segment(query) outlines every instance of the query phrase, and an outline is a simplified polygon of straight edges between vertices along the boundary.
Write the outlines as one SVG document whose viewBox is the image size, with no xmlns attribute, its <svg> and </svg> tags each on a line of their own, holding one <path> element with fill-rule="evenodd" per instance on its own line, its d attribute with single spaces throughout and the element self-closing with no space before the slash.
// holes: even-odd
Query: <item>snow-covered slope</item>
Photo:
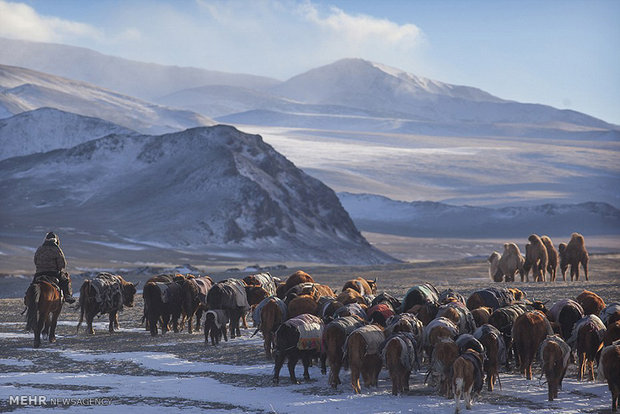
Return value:
<svg viewBox="0 0 620 414">
<path fill-rule="evenodd" d="M 0 160 L 17 156 L 49 151 L 61 148 L 69 148 L 84 142 L 113 134 L 134 134 L 135 132 L 128 129 L 97 118 L 87 117 L 50 108 L 41 108 L 36 110 L 20 113 L 7 119 L 0 119 Z"/>
<path fill-rule="evenodd" d="M 343 59 L 328 65 L 313 69 L 272 87 L 269 91 L 284 97 L 306 103 L 340 105 L 371 110 L 386 116 L 422 121 L 443 122 L 507 124 L 517 123 L 543 125 L 562 123 L 586 127 L 607 129 L 613 127 L 601 120 L 574 111 L 560 110 L 544 105 L 535 105 L 506 101 L 475 88 L 447 84 L 409 74 L 403 71 L 360 59 Z"/>
<path fill-rule="evenodd" d="M 220 85 L 237 86 L 246 88 L 261 89 L 279 83 L 274 79 L 254 75 L 219 72 L 196 68 L 169 66 L 130 60 L 102 54 L 92 50 L 73 46 L 0 38 L 0 63 L 27 68 L 94 84 L 129 95 L 152 101 L 156 98 L 173 93 L 180 90 L 208 85 Z"/>
<path fill-rule="evenodd" d="M 15 114 L 44 107 L 52 107 L 64 111 L 92 117 L 97 117 L 131 129 L 145 133 L 158 133 L 182 130 L 190 127 L 214 125 L 214 121 L 204 116 L 188 111 L 173 109 L 150 103 L 90 84 L 17 67 L 0 65 L 0 109 L 0 113 Z"/>
<path fill-rule="evenodd" d="M 487 208 L 483 207 L 457 206 L 434 202 L 403 202 L 372 194 L 353 194 L 344 192 L 337 195 L 357 226 L 364 231 L 414 237 L 451 237 L 472 238 L 525 237 L 532 233 L 570 236 L 575 231 L 590 235 L 620 235 L 620 211 L 609 204 L 590 202 L 578 204 L 548 204 L 526 207 Z"/>
<path fill-rule="evenodd" d="M 83 234 L 115 237 L 140 246 L 157 244 L 170 247 L 223 255 L 232 252 L 233 256 L 283 260 L 344 263 L 376 263 L 394 261 L 390 257 L 370 246 L 357 230 L 333 191 L 317 180 L 305 174 L 256 135 L 248 135 L 226 125 L 207 128 L 196 128 L 177 133 L 158 136 L 110 136 L 87 142 L 69 149 L 0 161 L 0 192 L 10 195 L 0 200 L 1 222 L 26 232 L 53 222 L 56 228 L 66 227 L 77 229 Z"/>
</svg>

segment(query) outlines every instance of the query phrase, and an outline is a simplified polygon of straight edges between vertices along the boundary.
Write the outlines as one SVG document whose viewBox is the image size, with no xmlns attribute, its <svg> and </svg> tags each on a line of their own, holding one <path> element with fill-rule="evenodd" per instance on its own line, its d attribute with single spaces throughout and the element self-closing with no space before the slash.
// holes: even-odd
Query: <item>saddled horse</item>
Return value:
<svg viewBox="0 0 620 414">
<path fill-rule="evenodd" d="M 50 343 L 55 342 L 55 333 L 58 317 L 61 311 L 63 302 L 60 289 L 50 281 L 44 278 L 38 278 L 28 288 L 25 294 L 24 303 L 27 308 L 27 330 L 34 330 L 34 348 L 39 348 L 41 343 L 41 333 L 47 334 Z"/>
</svg>

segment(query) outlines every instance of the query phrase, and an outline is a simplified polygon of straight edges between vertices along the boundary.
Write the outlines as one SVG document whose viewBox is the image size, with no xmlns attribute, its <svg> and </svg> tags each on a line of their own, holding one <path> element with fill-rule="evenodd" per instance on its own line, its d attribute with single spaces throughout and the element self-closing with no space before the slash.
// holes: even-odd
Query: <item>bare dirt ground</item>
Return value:
<svg viewBox="0 0 620 414">
<path fill-rule="evenodd" d="M 79 360 L 64 356 L 71 352 L 106 353 L 155 351 L 167 353 L 189 361 L 248 366 L 269 364 L 264 358 L 260 338 L 249 339 L 253 329 L 244 330 L 242 338 L 225 343 L 216 348 L 204 345 L 202 333 L 189 335 L 186 330 L 152 338 L 140 325 L 143 304 L 142 297 L 138 293 L 135 307 L 125 309 L 120 316 L 121 331 L 110 335 L 107 331 L 107 317 L 103 317 L 98 321 L 95 336 L 86 335 L 84 327 L 76 335 L 76 327 L 79 315 L 73 306 L 64 305 L 57 331 L 58 339 L 53 345 L 43 341 L 42 351 L 32 352 L 32 334 L 24 333 L 23 299 L 19 298 L 0 299 L 0 372 L 31 373 L 85 373 L 110 376 L 115 375 L 157 377 L 165 374 L 128 360 Z M 493 285 L 488 276 L 488 266 L 484 260 L 479 258 L 451 261 L 442 261 L 370 266 L 304 267 L 317 280 L 339 290 L 345 281 L 353 277 L 377 278 L 379 289 L 401 298 L 410 287 L 425 282 L 431 282 L 440 290 L 450 287 L 467 296 L 475 290 Z M 596 292 L 607 302 L 620 302 L 620 255 L 591 255 L 590 281 L 567 282 L 559 280 L 554 283 L 515 282 L 509 285 L 525 290 L 528 298 L 553 302 L 565 298 L 573 298 L 585 289 Z M 247 375 L 211 372 L 203 374 L 223 383 L 243 388 L 272 387 L 271 375 Z M 181 399 L 173 401 L 149 401 L 148 406 L 164 408 L 168 403 L 178 408 L 196 408 L 220 410 L 256 411 L 239 404 L 201 403 Z M 344 379 L 345 385 L 334 391 L 326 387 L 312 386 L 300 392 L 324 395 L 352 393 Z M 89 385 L 87 381 L 82 386 L 70 385 L 69 391 L 100 394 L 103 388 Z M 434 395 L 433 391 L 416 379 L 409 395 Z M 482 401 L 500 406 L 508 402 L 491 393 L 483 393 Z M 43 383 L 38 385 L 42 391 L 59 393 L 67 390 L 63 384 L 50 385 Z M 0 411 L 18 409 L 6 401 L 0 401 Z M 221 273 L 213 275 L 218 279 L 241 276 L 241 274 Z M 28 362 L 3 365 L 2 361 L 22 361 L 27 350 Z M 130 281 L 144 280 L 149 275 L 128 275 Z M 278 272 L 284 277 L 297 269 L 290 268 Z M 132 400 L 123 396 L 123 407 L 133 405 Z M 531 404 L 520 400 L 512 403 L 518 405 Z M 576 373 L 574 365 L 568 375 Z M 135 405 L 145 403 L 136 398 Z M 288 375 L 285 368 L 282 375 L 285 379 Z M 79 283 L 73 287 L 78 292 Z M 23 386 L 15 383 L 16 388 Z"/>
</svg>

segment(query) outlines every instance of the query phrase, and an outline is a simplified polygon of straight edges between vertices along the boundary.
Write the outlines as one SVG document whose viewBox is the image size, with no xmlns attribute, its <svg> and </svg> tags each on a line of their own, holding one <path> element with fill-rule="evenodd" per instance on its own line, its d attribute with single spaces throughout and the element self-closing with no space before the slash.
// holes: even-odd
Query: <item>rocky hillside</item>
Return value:
<svg viewBox="0 0 620 414">
<path fill-rule="evenodd" d="M 370 246 L 358 231 L 333 191 L 317 180 L 305 174 L 256 135 L 248 135 L 226 125 L 207 128 L 196 128 L 168 135 L 108 136 L 67 149 L 0 161 L 0 192 L 11 195 L 0 200 L 1 221 L 5 231 L 28 233 L 48 227 L 78 229 L 83 241 L 104 236 L 124 243 L 124 248 L 133 249 L 155 246 L 224 255 L 279 260 L 342 263 L 380 263 L 394 261 L 390 257 Z"/>
</svg>

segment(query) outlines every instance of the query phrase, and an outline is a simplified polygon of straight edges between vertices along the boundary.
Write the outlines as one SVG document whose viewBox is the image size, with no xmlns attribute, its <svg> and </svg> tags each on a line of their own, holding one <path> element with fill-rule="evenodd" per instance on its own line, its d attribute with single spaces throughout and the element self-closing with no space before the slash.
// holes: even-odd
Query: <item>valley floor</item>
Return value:
<svg viewBox="0 0 620 414">
<path fill-rule="evenodd" d="M 439 396 L 423 383 L 426 368 L 412 376 L 411 389 L 405 396 L 391 396 L 391 384 L 387 372 L 382 371 L 378 388 L 363 388 L 362 395 L 354 395 L 349 384 L 349 372 L 341 373 L 343 384 L 336 390 L 331 390 L 317 366 L 310 369 L 311 380 L 300 385 L 291 385 L 284 367 L 280 386 L 271 385 L 273 364 L 264 359 L 261 337 L 251 337 L 252 328 L 242 330 L 242 336 L 215 347 L 205 344 L 202 334 L 171 333 L 153 338 L 140 325 L 143 302 L 138 293 L 135 307 L 126 309 L 120 316 L 121 331 L 111 335 L 107 333 L 105 317 L 96 323 L 94 336 L 87 336 L 83 329 L 76 335 L 78 312 L 65 306 L 60 318 L 57 343 L 44 343 L 39 351 L 32 349 L 32 335 L 24 332 L 22 299 L 0 299 L 0 411 L 20 411 L 25 407 L 10 403 L 13 396 L 41 396 L 54 403 L 67 403 L 66 412 L 81 412 L 88 404 L 96 412 L 150 412 L 154 409 L 163 409 L 167 412 L 249 412 L 306 413 L 327 412 L 386 413 L 423 412 L 454 413 L 454 402 Z M 502 390 L 483 391 L 473 411 L 489 413 L 557 413 L 604 412 L 610 410 L 611 398 L 605 383 L 577 382 L 575 365 L 571 366 L 558 400 L 547 402 L 545 381 L 539 379 L 540 367 L 535 365 L 535 380 L 527 381 L 514 372 L 501 372 Z M 441 290 L 450 286 L 468 297 L 474 290 L 490 286 L 486 265 L 482 260 L 452 260 L 357 267 L 351 266 L 305 268 L 318 281 L 339 289 L 344 281 L 354 276 L 377 277 L 379 288 L 401 298 L 410 286 L 427 281 L 436 285 Z M 620 302 L 620 278 L 617 270 L 620 263 L 619 255 L 592 255 L 590 281 L 544 283 L 516 282 L 512 285 L 526 291 L 529 298 L 554 302 L 563 298 L 574 297 L 585 289 L 595 291 L 608 302 Z M 28 406 L 28 412 L 39 412 L 48 408 Z M 290 274 L 294 269 L 287 269 L 283 273 Z M 300 364 L 296 370 L 300 377 Z"/>
</svg>

